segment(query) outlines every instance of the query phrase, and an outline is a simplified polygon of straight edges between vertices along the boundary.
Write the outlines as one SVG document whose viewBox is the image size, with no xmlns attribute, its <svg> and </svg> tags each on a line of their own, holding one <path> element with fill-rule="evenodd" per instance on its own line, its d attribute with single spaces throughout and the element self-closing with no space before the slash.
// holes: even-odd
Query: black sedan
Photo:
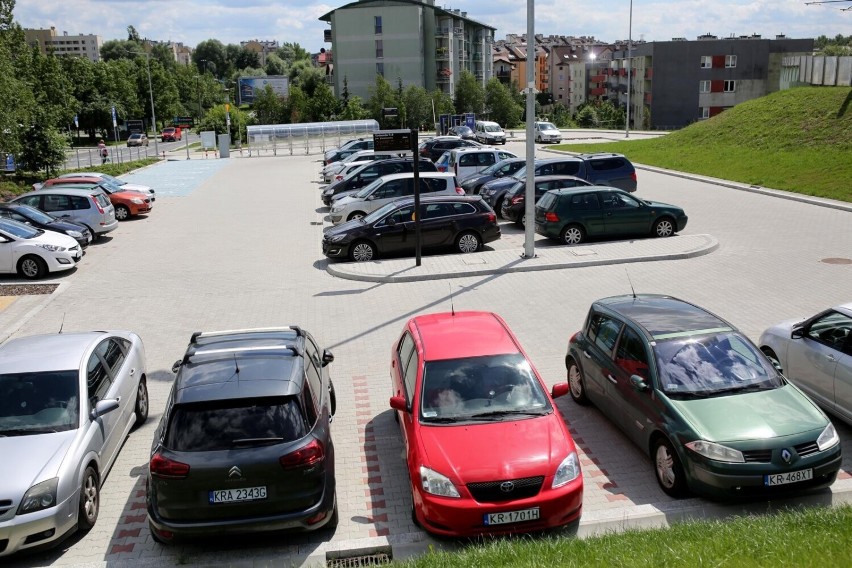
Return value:
<svg viewBox="0 0 852 568">
<path fill-rule="evenodd" d="M 66 219 L 60 219 L 31 206 L 15 203 L 0 203 L 0 218 L 6 218 L 21 222 L 37 228 L 65 234 L 75 239 L 83 250 L 92 242 L 92 233 L 86 226 Z"/>
<path fill-rule="evenodd" d="M 322 241 L 323 252 L 327 257 L 362 261 L 374 260 L 378 255 L 399 254 L 412 254 L 415 248 L 414 198 L 404 198 L 389 204 L 364 217 L 327 229 Z M 494 212 L 479 196 L 446 196 L 421 198 L 421 245 L 423 250 L 453 247 L 457 252 L 470 253 L 480 250 L 483 244 L 500 238 L 500 229 Z"/>
<path fill-rule="evenodd" d="M 459 125 L 449 129 L 448 134 L 453 136 L 457 136 L 463 139 L 470 140 L 476 140 L 476 136 L 474 131 L 470 127 L 463 125 Z"/>
<path fill-rule="evenodd" d="M 517 181 L 507 192 L 501 206 L 500 214 L 503 218 L 524 226 L 525 201 L 526 193 L 526 180 Z M 535 176 L 534 181 L 535 201 L 537 202 L 548 190 L 593 185 L 589 182 L 575 176 L 561 175 L 549 175 L 545 176 Z"/>
<path fill-rule="evenodd" d="M 460 183 L 466 194 L 473 195 L 479 194 L 481 188 L 485 184 L 495 179 L 511 176 L 526 165 L 526 158 L 509 158 L 500 161 L 488 167 L 480 172 L 470 175 L 461 180 Z"/>
</svg>

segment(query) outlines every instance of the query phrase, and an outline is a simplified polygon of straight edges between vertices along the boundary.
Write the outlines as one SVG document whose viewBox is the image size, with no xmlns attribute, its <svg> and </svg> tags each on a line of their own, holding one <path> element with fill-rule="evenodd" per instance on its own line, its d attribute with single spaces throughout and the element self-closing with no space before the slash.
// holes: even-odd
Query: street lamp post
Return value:
<svg viewBox="0 0 852 568">
<path fill-rule="evenodd" d="M 631 57 L 632 53 L 632 7 L 633 1 L 630 0 L 629 17 L 629 32 L 627 52 L 627 95 L 626 99 L 627 103 L 626 108 L 626 138 L 629 138 L 630 122 L 630 110 L 632 61 Z"/>
<path fill-rule="evenodd" d="M 197 75 L 195 76 L 196 82 L 196 88 L 198 99 L 198 117 L 199 121 L 200 121 L 203 111 L 202 109 L 201 94 L 199 86 L 199 81 L 200 77 L 201 76 Z"/>
<path fill-rule="evenodd" d="M 146 56 L 146 66 L 149 86 L 149 90 L 152 118 L 152 125 L 153 135 L 155 142 L 155 152 L 158 157 L 159 155 L 158 144 L 158 140 L 156 132 L 156 120 L 154 103 L 150 67 L 150 54 L 146 52 L 140 52 L 134 51 L 130 53 Z"/>
</svg>

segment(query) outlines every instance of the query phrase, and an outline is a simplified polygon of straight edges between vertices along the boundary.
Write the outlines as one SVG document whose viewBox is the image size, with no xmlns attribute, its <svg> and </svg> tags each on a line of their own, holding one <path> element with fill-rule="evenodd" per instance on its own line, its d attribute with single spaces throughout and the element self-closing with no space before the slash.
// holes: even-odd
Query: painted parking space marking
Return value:
<svg viewBox="0 0 852 568">
<path fill-rule="evenodd" d="M 194 159 L 192 160 L 169 161 L 162 162 L 153 167 L 145 168 L 137 172 L 122 176 L 123 180 L 129 183 L 145 185 L 149 186 L 155 190 L 157 197 L 187 196 L 194 192 L 200 185 L 215 174 L 230 162 L 224 159 Z"/>
</svg>

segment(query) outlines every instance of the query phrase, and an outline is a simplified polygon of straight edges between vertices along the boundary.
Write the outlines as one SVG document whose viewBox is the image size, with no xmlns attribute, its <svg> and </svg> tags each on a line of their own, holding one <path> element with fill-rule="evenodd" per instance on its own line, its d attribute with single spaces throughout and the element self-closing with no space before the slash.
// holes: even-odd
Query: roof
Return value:
<svg viewBox="0 0 852 568">
<path fill-rule="evenodd" d="M 429 314 L 412 318 L 410 323 L 418 330 L 425 361 L 442 360 L 513 353 L 520 351 L 513 336 L 503 320 L 493 313 L 489 312 L 468 311 L 464 312 Z"/>
<path fill-rule="evenodd" d="M 12 339 L 0 346 L 0 373 L 52 371 L 79 369 L 86 351 L 98 340 L 107 336 L 106 332 L 95 331 L 91 332 L 47 334 L 23 337 Z"/>
<path fill-rule="evenodd" d="M 652 339 L 661 340 L 687 335 L 694 335 L 724 331 L 730 331 L 734 328 L 730 324 L 707 310 L 674 297 L 648 294 L 618 296 L 601 299 L 597 303 L 631 320 L 643 328 Z"/>
<path fill-rule="evenodd" d="M 330 22 L 335 11 L 353 8 L 364 7 L 370 4 L 386 5 L 391 4 L 409 4 L 421 6 L 434 9 L 436 13 L 442 16 L 447 16 L 475 24 L 481 27 L 496 31 L 495 27 L 489 26 L 450 10 L 447 10 L 435 5 L 431 5 L 417 0 L 358 0 L 346 4 L 319 17 L 320 21 Z"/>
</svg>

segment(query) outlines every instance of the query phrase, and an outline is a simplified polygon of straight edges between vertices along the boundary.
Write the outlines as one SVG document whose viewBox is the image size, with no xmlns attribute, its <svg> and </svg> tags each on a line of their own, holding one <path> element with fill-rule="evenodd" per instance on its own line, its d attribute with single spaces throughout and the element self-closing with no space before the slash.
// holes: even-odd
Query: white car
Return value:
<svg viewBox="0 0 852 568">
<path fill-rule="evenodd" d="M 397 157 L 397 155 L 392 153 L 382 152 L 377 153 L 373 150 L 361 150 L 343 159 L 324 166 L 322 172 L 323 180 L 327 183 L 341 178 L 337 177 L 341 171 L 349 165 L 355 162 L 363 162 L 372 161 Z"/>
<path fill-rule="evenodd" d="M 129 331 L 89 331 L 12 338 L 0 347 L 0 456 L 0 512 L 1 558 L 21 551 L 54 545 L 76 529 L 87 531 L 96 524 L 101 502 L 100 489 L 132 427 L 145 421 L 148 414 L 145 351 L 139 336 Z"/>
<path fill-rule="evenodd" d="M 559 143 L 562 139 L 561 131 L 552 123 L 548 122 L 534 122 L 535 142 L 539 143 L 539 142 L 543 143 L 550 142 Z"/>
<path fill-rule="evenodd" d="M 389 203 L 397 199 L 414 195 L 413 172 L 388 175 L 378 178 L 355 194 L 349 195 L 334 201 L 329 216 L 332 223 L 336 225 L 348 221 L 359 219 Z M 443 195 L 464 195 L 464 191 L 459 185 L 454 175 L 440 172 L 420 172 L 420 195 L 436 196 Z"/>
<path fill-rule="evenodd" d="M 9 219 L 0 219 L 0 273 L 17 273 L 28 279 L 39 279 L 51 272 L 65 271 L 75 267 L 76 263 L 81 259 L 83 254 L 78 242 L 70 235 L 40 229 Z"/>
<path fill-rule="evenodd" d="M 107 174 L 98 172 L 79 172 L 75 173 L 68 173 L 57 176 L 61 178 L 88 177 L 99 177 L 110 181 L 114 184 L 118 186 L 123 190 L 128 191 L 137 191 L 148 195 L 153 203 L 155 200 L 156 194 L 154 189 L 146 185 L 128 183 L 123 180 Z"/>
</svg>

